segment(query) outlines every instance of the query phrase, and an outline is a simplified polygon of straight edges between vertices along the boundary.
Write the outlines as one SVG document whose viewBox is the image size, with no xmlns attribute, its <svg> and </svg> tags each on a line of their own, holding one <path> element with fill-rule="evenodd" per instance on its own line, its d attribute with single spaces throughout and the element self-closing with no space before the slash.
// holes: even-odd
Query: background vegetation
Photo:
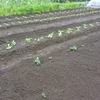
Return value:
<svg viewBox="0 0 100 100">
<path fill-rule="evenodd" d="M 71 1 L 83 1 L 81 0 L 0 0 L 0 16 L 4 16 L 15 15 L 26 15 L 30 13 L 41 13 L 47 11 L 59 10 L 63 9 L 67 9 L 78 8 L 82 6 L 81 4 L 76 4 Z"/>
</svg>

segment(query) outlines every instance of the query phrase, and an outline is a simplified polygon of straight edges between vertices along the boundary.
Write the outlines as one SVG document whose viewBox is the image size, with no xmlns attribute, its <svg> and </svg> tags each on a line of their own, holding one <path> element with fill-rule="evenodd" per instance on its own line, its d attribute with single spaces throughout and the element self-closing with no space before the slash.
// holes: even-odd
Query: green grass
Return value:
<svg viewBox="0 0 100 100">
<path fill-rule="evenodd" d="M 4 16 L 17 15 L 26 15 L 30 13 L 40 13 L 44 12 L 57 10 L 66 9 L 78 8 L 82 6 L 81 4 L 77 4 L 70 2 L 64 3 L 64 4 L 51 2 L 54 0 L 0 0 L 0 16 Z"/>
</svg>

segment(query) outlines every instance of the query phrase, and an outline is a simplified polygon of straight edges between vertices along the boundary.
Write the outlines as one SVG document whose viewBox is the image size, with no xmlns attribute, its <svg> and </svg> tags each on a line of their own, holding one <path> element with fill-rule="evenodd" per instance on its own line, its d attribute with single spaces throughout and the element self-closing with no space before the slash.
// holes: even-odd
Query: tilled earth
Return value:
<svg viewBox="0 0 100 100">
<path fill-rule="evenodd" d="M 100 100 L 100 8 L 79 8 L 77 9 L 60 10 L 58 11 L 46 12 L 42 14 L 30 14 L 26 16 L 12 16 L 0 17 L 0 74 L 0 100 Z M 16 45 L 13 45 L 11 49 L 7 49 L 7 45 L 10 44 L 13 39 L 16 43 Z M 38 56 L 42 64 L 38 65 L 34 62 Z M 78 47 L 76 51 L 73 51 L 69 48 L 74 46 Z M 30 43 L 25 42 L 25 38 L 32 38 Z M 46 37 L 52 33 L 54 34 L 52 38 Z M 62 34 L 60 37 L 58 34 L 60 30 Z M 41 96 L 45 92 L 46 97 Z M 52 56 L 52 59 L 47 59 Z M 68 32 L 71 30 L 70 34 Z"/>
</svg>

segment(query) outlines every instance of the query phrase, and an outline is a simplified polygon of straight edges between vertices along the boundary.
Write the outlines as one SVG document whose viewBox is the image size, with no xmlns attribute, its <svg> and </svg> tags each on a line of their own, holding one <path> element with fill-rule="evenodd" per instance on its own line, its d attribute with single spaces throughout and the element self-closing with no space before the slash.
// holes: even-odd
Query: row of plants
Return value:
<svg viewBox="0 0 100 100">
<path fill-rule="evenodd" d="M 8 23 L 3 23 L 3 25 L 0 25 L 0 27 L 8 26 L 17 25 L 31 23 L 36 22 L 40 22 L 48 20 L 53 20 L 57 19 L 70 17 L 75 16 L 79 16 L 91 14 L 100 12 L 100 10 L 96 10 L 98 11 L 92 11 L 83 13 L 73 14 L 65 16 L 54 17 L 42 19 L 37 19 L 25 21 L 20 21 L 22 22 L 18 21 L 16 23 L 12 22 Z"/>
<path fill-rule="evenodd" d="M 81 30 L 83 26 L 83 30 L 86 29 L 88 29 L 89 26 L 92 27 L 95 25 L 93 24 L 98 25 L 100 25 L 100 22 L 94 22 L 96 23 L 85 24 L 84 24 L 81 26 L 73 28 L 68 28 L 66 31 L 62 30 L 58 30 L 57 34 L 54 34 L 54 32 L 51 33 L 46 36 L 37 38 L 25 38 L 24 41 L 25 44 L 28 43 L 38 42 L 45 38 L 50 39 L 51 39 L 55 36 L 60 37 L 64 35 L 62 34 L 67 34 L 65 33 L 70 34 L 76 30 L 77 31 L 83 31 Z M 7 45 L 6 49 L 9 50 L 10 49 L 17 44 L 16 41 L 13 40 L 13 41 L 7 43 Z M 75 49 L 75 47 L 73 47 L 74 49 Z M 72 51 L 72 48 L 71 49 Z M 78 48 L 76 48 L 76 49 L 77 49 Z M 74 50 L 74 51 L 75 51 L 75 50 Z"/>
<path fill-rule="evenodd" d="M 37 14 L 34 16 L 35 15 L 25 16 L 19 17 L 15 17 L 12 19 L 6 17 L 5 19 L 8 21 L 10 21 L 16 19 L 20 20 L 20 19 L 24 18 L 28 18 L 39 17 L 48 15 L 49 17 L 49 15 L 60 14 L 69 13 L 74 12 L 78 12 L 79 14 L 79 10 L 80 11 L 93 10 L 97 8 L 83 8 L 81 9 L 72 10 L 70 11 L 71 10 L 66 11 L 62 11 L 56 12 L 45 14 Z"/>
</svg>

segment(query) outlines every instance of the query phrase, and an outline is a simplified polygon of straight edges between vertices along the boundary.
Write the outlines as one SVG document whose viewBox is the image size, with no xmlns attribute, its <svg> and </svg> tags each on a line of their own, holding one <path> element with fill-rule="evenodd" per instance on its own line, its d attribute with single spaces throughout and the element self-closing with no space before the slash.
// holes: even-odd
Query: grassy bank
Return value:
<svg viewBox="0 0 100 100">
<path fill-rule="evenodd" d="M 76 4 L 72 2 L 68 2 L 63 4 L 59 3 L 52 2 L 52 0 L 36 0 L 38 1 L 32 0 L 0 0 L 0 16 L 4 16 L 17 15 L 26 15 L 30 13 L 40 13 L 48 11 L 52 11 L 56 10 L 67 9 L 78 8 L 82 6 L 81 4 Z"/>
</svg>

